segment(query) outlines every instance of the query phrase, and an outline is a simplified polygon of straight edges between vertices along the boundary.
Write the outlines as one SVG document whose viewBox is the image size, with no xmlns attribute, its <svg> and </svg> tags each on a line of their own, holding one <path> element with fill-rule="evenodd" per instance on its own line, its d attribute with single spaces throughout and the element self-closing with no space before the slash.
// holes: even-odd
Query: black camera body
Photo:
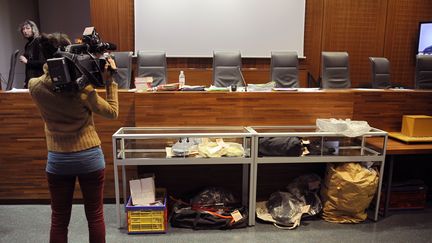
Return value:
<svg viewBox="0 0 432 243">
<path fill-rule="evenodd" d="M 65 51 L 58 50 L 55 54 L 55 58 L 48 59 L 47 62 L 51 78 L 54 86 L 53 90 L 57 92 L 72 91 L 77 91 L 81 90 L 89 84 L 91 84 L 96 87 L 100 87 L 104 86 L 104 81 L 102 75 L 104 67 L 106 63 L 105 57 L 101 54 L 109 50 L 114 50 L 117 48 L 114 44 L 102 42 L 94 27 L 88 27 L 84 30 L 83 37 L 83 43 L 70 45 L 66 47 Z M 99 55 L 102 57 L 97 57 Z"/>
</svg>

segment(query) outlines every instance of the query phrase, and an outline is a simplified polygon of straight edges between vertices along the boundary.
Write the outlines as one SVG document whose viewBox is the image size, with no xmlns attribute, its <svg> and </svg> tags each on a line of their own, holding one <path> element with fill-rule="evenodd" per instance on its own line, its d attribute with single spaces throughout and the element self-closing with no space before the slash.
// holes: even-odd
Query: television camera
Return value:
<svg viewBox="0 0 432 243">
<path fill-rule="evenodd" d="M 54 86 L 53 90 L 57 92 L 70 91 L 77 91 L 81 90 L 89 84 L 91 84 L 96 87 L 104 86 L 104 82 L 102 74 L 106 63 L 106 55 L 102 55 L 107 51 L 116 49 L 116 45 L 108 42 L 103 42 L 96 31 L 94 27 L 86 27 L 83 33 L 82 42 L 83 43 L 68 45 L 64 51 L 59 50 L 55 53 L 53 58 L 47 60 L 49 71 Z"/>
</svg>

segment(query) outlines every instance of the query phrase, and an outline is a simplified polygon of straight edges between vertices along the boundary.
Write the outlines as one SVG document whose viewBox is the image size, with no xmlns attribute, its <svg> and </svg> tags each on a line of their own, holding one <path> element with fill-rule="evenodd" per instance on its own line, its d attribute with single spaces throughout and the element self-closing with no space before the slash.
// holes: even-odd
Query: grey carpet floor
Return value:
<svg viewBox="0 0 432 243">
<path fill-rule="evenodd" d="M 432 242 L 432 209 L 416 211 L 401 211 L 391 212 L 389 216 L 381 219 L 377 222 L 367 221 L 360 224 L 339 224 L 329 223 L 322 220 L 304 221 L 300 227 L 294 230 L 282 230 L 268 224 L 258 223 L 253 227 L 225 231 L 215 230 L 196 231 L 188 229 L 169 228 L 167 234 L 150 234 L 130 235 L 123 229 L 118 229 L 116 223 L 115 208 L 113 204 L 105 205 L 106 236 L 107 242 L 135 242 L 175 243 L 188 242 L 221 242 L 225 243 L 232 242 L 246 243 L 261 242 L 390 242 Z M 50 213 L 49 205 L 0 205 L 0 242 L 49 242 Z M 69 233 L 69 242 L 88 242 L 87 225 L 82 204 L 73 205 L 73 210 Z"/>
</svg>

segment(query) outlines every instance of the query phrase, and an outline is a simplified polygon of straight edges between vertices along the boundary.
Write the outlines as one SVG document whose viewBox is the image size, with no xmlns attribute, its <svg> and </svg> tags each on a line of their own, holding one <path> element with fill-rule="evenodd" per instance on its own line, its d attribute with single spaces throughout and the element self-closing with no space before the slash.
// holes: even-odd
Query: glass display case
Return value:
<svg viewBox="0 0 432 243">
<path fill-rule="evenodd" d="M 119 228 L 123 225 L 121 221 L 125 218 L 120 207 L 120 192 L 118 166 L 122 172 L 122 192 L 123 204 L 127 199 L 126 165 L 212 165 L 223 164 L 242 165 L 242 203 L 249 208 L 249 218 L 248 222 L 250 226 L 255 225 L 255 215 L 258 165 L 263 164 L 288 163 L 327 163 L 364 162 L 373 165 L 379 165 L 380 175 L 383 175 L 387 140 L 387 132 L 373 128 L 368 132 L 360 136 L 354 137 L 349 137 L 333 132 L 318 131 L 315 126 L 256 126 L 246 127 L 235 126 L 231 127 L 122 127 L 112 136 L 113 142 L 114 173 L 117 216 L 117 221 Z M 263 150 L 263 141 L 267 138 L 278 138 L 287 139 L 287 143 L 291 143 L 291 140 L 301 140 L 302 145 L 301 150 L 290 151 L 286 154 L 272 154 L 275 150 L 271 149 Z M 382 176 L 380 176 L 377 195 L 381 195 Z M 376 207 L 373 217 L 374 221 L 378 219 L 378 207 Z M 379 205 L 381 197 L 377 196 L 375 205 Z"/>
<path fill-rule="evenodd" d="M 354 137 L 349 137 L 333 132 L 326 132 L 320 131 L 314 126 L 253 126 L 247 128 L 254 136 L 255 141 L 253 144 L 256 146 L 252 148 L 254 160 L 254 189 L 253 202 L 256 203 L 256 191 L 258 184 L 257 179 L 258 165 L 263 164 L 288 163 L 325 163 L 364 162 L 370 165 L 378 163 L 381 175 L 383 174 L 387 139 L 387 132 L 374 128 L 368 132 L 360 136 Z M 263 148 L 269 138 L 275 139 L 288 139 L 285 143 L 291 143 L 292 153 L 281 154 L 277 152 L 277 148 L 272 150 Z M 380 175 L 377 195 L 381 195 L 382 177 Z M 378 218 L 379 207 L 376 207 L 372 218 L 376 221 Z M 295 145 L 299 142 L 303 144 L 300 152 Z M 380 197 L 376 196 L 376 205 L 379 205 Z M 370 142 L 374 140 L 374 145 Z"/>
<path fill-rule="evenodd" d="M 120 166 L 122 173 L 122 192 L 123 204 L 127 201 L 128 185 L 125 166 L 132 165 L 211 165 L 224 164 L 243 165 L 242 186 L 242 203 L 251 210 L 254 210 L 250 196 L 254 195 L 250 186 L 252 185 L 253 163 L 252 149 L 254 140 L 251 133 L 245 127 L 122 127 L 112 136 L 113 142 L 113 150 L 115 189 L 117 216 L 117 223 L 120 228 L 125 223 L 120 220 L 125 218 L 120 207 L 120 192 L 118 168 Z M 250 211 L 249 214 L 254 214 L 254 211 Z M 253 224 L 250 218 L 249 225 Z"/>
</svg>

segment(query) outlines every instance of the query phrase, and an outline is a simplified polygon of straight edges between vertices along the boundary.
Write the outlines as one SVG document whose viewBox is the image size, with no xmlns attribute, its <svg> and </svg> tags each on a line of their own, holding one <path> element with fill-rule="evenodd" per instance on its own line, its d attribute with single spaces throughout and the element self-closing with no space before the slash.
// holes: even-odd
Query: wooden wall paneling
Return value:
<svg viewBox="0 0 432 243">
<path fill-rule="evenodd" d="M 114 43 L 118 45 L 123 42 L 120 41 L 120 33 L 119 28 L 127 29 L 127 25 L 122 21 L 121 23 L 123 24 L 120 28 L 119 23 L 119 11 L 118 4 L 119 4 L 117 0 L 91 0 L 90 3 L 91 23 L 96 29 L 100 35 L 101 39 L 105 42 L 110 42 Z M 125 16 L 121 16 L 121 18 L 125 18 Z M 123 4 L 125 2 L 119 1 Z M 118 46 L 119 50 L 122 48 Z"/>
<path fill-rule="evenodd" d="M 354 0 L 324 0 L 324 25 L 322 41 L 322 51 L 347 51 L 349 55 L 351 79 L 354 87 L 362 85 L 371 81 L 369 56 L 383 56 L 384 35 L 387 6 L 387 0 L 364 0 L 360 1 Z"/>
<path fill-rule="evenodd" d="M 391 66 L 391 77 L 393 82 L 401 84 L 410 87 L 414 87 L 415 54 L 416 54 L 418 30 L 418 23 L 421 21 L 432 21 L 432 1 L 428 0 L 389 0 L 387 19 L 385 34 L 384 56 L 389 59 Z"/>
<path fill-rule="evenodd" d="M 305 60 L 300 62 L 301 64 L 304 63 L 304 69 L 310 73 L 315 80 L 319 79 L 320 73 L 321 51 L 322 38 L 323 24 L 323 13 L 324 1 L 320 0 L 306 0 L 305 26 L 304 43 L 304 54 L 306 58 Z M 301 87 L 306 87 L 308 86 L 303 84 Z"/>
<path fill-rule="evenodd" d="M 212 71 L 211 69 L 201 68 L 168 68 L 167 74 L 168 76 L 168 83 L 177 83 L 178 81 L 178 77 L 181 70 L 183 70 L 185 74 L 186 80 L 186 84 L 189 85 L 203 85 L 208 86 L 213 83 L 212 82 Z"/>
<path fill-rule="evenodd" d="M 187 58 L 183 57 L 179 58 L 173 57 L 169 57 L 168 59 L 167 57 L 167 62 L 168 68 L 188 68 L 201 69 L 212 68 L 212 59 L 211 57 L 193 58 Z"/>
<path fill-rule="evenodd" d="M 118 47 L 118 51 L 134 51 L 134 1 L 132 0 L 117 0 L 118 10 L 118 38 L 119 42 L 117 43 Z"/>
</svg>

